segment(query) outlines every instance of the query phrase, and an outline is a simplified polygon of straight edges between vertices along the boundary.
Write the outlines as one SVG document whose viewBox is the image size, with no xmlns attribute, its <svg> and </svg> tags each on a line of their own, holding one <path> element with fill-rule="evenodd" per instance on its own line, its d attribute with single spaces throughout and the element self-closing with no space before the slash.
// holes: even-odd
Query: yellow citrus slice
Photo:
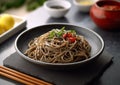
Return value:
<svg viewBox="0 0 120 85">
<path fill-rule="evenodd" d="M 13 27 L 15 22 L 13 17 L 11 15 L 7 14 L 2 14 L 0 18 L 0 23 L 2 26 L 3 24 L 6 29 L 7 30 L 8 30 Z"/>
<path fill-rule="evenodd" d="M 0 34 L 4 33 L 6 30 L 5 26 L 0 24 Z"/>
</svg>

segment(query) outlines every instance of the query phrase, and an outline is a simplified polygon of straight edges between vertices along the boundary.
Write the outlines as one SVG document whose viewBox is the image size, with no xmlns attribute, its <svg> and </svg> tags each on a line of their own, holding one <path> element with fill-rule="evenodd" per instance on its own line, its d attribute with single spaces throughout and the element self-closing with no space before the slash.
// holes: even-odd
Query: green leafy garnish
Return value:
<svg viewBox="0 0 120 85">
<path fill-rule="evenodd" d="M 50 32 L 49 38 L 53 38 L 55 35 L 55 31 L 54 30 Z"/>
<path fill-rule="evenodd" d="M 63 35 L 65 27 L 62 27 L 60 30 L 56 29 L 54 29 L 50 32 L 49 37 L 50 38 L 52 38 L 56 36 L 57 37 L 61 37 Z"/>
<path fill-rule="evenodd" d="M 50 32 L 49 37 L 50 38 L 56 37 L 55 36 L 59 38 L 63 36 L 62 35 L 68 32 L 73 33 L 71 34 L 76 34 L 75 30 L 71 30 L 65 31 L 65 27 L 63 27 L 59 30 L 60 29 L 54 29 Z"/>
<path fill-rule="evenodd" d="M 70 30 L 70 33 L 76 34 L 76 31 L 74 30 Z"/>
<path fill-rule="evenodd" d="M 57 34 L 57 37 L 61 37 L 64 33 L 65 26 L 64 28 L 63 26 Z"/>
</svg>

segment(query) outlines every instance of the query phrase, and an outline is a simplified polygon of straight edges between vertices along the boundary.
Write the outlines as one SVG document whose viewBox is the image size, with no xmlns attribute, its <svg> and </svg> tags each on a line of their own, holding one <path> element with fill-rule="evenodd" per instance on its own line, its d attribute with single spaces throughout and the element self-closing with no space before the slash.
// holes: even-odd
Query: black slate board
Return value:
<svg viewBox="0 0 120 85">
<path fill-rule="evenodd" d="M 112 60 L 112 56 L 106 52 L 104 51 L 102 55 L 98 58 L 96 62 L 93 63 L 85 68 L 82 68 L 66 71 L 52 70 L 44 69 L 37 65 L 29 62 L 21 57 L 16 53 L 14 53 L 5 59 L 3 63 L 4 63 L 4 66 L 12 68 L 19 71 L 33 76 L 39 78 L 57 85 L 84 85 L 88 84 L 95 79 L 100 77 L 105 70 L 110 64 L 110 63 Z"/>
</svg>

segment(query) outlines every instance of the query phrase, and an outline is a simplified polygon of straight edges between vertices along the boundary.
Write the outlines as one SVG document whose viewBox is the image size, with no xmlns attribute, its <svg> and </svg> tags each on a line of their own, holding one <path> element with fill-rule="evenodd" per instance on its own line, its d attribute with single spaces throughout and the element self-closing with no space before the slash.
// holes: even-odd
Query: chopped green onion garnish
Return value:
<svg viewBox="0 0 120 85">
<path fill-rule="evenodd" d="M 52 38 L 56 36 L 57 37 L 61 37 L 64 33 L 69 32 L 73 34 L 76 34 L 75 30 L 71 30 L 65 31 L 65 26 L 63 27 L 59 30 L 60 29 L 53 29 L 50 33 L 49 38 Z"/>
<path fill-rule="evenodd" d="M 49 38 L 53 38 L 55 35 L 55 31 L 53 29 L 50 33 Z"/>
<path fill-rule="evenodd" d="M 74 30 L 70 30 L 71 33 L 76 34 L 76 31 Z"/>
</svg>

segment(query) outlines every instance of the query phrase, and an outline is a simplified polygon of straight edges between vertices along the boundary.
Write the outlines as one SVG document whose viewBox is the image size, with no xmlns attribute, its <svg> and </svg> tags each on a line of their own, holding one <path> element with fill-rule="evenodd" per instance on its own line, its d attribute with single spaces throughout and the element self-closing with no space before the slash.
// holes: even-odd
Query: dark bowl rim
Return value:
<svg viewBox="0 0 120 85">
<path fill-rule="evenodd" d="M 19 34 L 15 40 L 14 46 L 18 54 L 29 61 L 33 62 L 37 64 L 45 65 L 58 66 L 66 66 L 78 64 L 86 63 L 86 62 L 91 60 L 97 57 L 103 52 L 105 45 L 103 40 L 101 36 L 92 30 L 86 28 L 71 24 L 65 23 L 56 23 L 52 24 L 54 23 L 50 23 L 48 24 L 42 25 L 30 28 L 31 29 L 26 30 Z M 17 43 L 19 42 L 17 42 L 22 35 L 29 31 L 37 28 L 43 26 L 48 26 L 49 25 L 53 25 L 51 26 L 56 25 L 66 25 L 73 26 L 84 29 L 88 31 L 93 33 L 94 34 L 100 39 L 102 47 L 101 48 L 96 54 L 96 55 L 93 56 L 87 59 L 81 61 L 69 63 L 49 63 L 36 60 L 30 58 L 25 55 L 17 48 Z"/>
</svg>

